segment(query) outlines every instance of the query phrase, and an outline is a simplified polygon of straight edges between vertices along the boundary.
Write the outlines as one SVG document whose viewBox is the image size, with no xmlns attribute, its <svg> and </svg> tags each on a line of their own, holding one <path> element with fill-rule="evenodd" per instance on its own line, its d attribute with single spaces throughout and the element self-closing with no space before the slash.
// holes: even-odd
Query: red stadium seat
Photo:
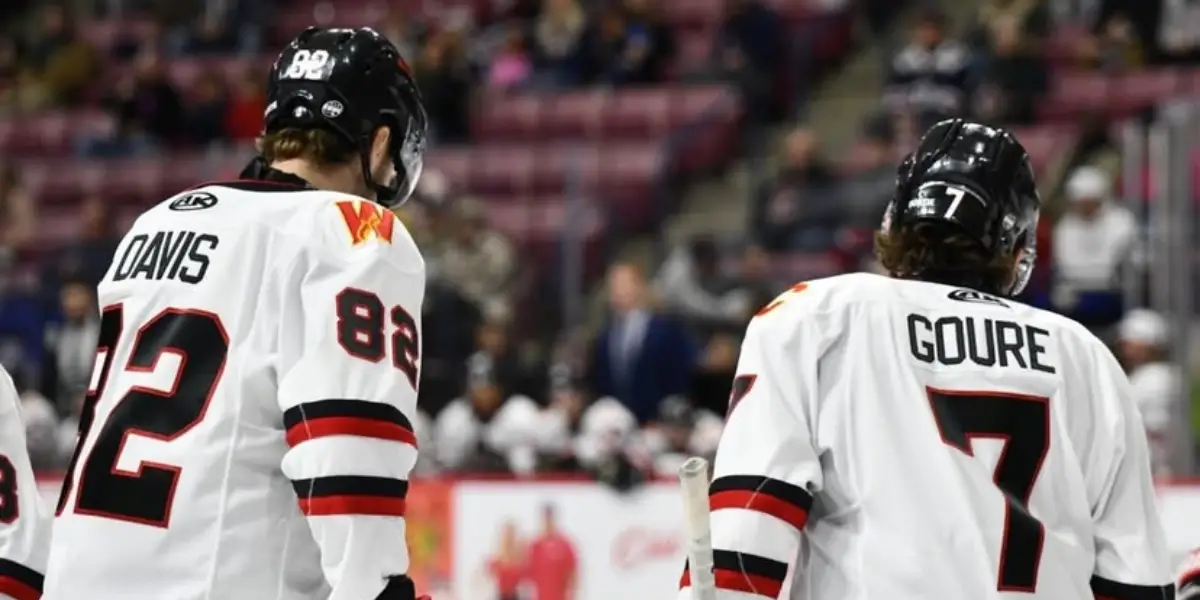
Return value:
<svg viewBox="0 0 1200 600">
<path fill-rule="evenodd" d="M 98 109 L 74 112 L 47 112 L 0 119 L 0 155 L 41 156 L 55 156 L 69 153 L 73 142 L 79 137 L 111 135 L 116 125 L 112 116 Z"/>
<path fill-rule="evenodd" d="M 1105 110 L 1108 103 L 1108 95 L 1111 89 L 1111 80 L 1106 74 L 1093 72 L 1074 72 L 1068 71 L 1053 75 L 1051 94 L 1038 106 L 1038 113 L 1043 119 L 1053 120 L 1079 117 L 1081 113 Z"/>
<path fill-rule="evenodd" d="M 1115 116 L 1125 116 L 1163 101 L 1171 99 L 1186 91 L 1186 82 L 1179 72 L 1169 69 L 1151 71 L 1133 72 L 1122 75 L 1116 79 L 1109 95 L 1108 112 Z"/>
<path fill-rule="evenodd" d="M 503 140 L 535 137 L 544 118 L 543 109 L 545 102 L 542 96 L 531 94 L 492 94 L 483 99 L 482 108 L 476 112 L 473 124 L 474 132 L 483 140 Z"/>
<path fill-rule="evenodd" d="M 626 90 L 616 93 L 604 114 L 603 120 L 605 137 L 624 139 L 653 139 L 662 137 L 668 133 L 672 123 L 674 103 L 679 97 L 669 88 L 655 88 Z"/>
<path fill-rule="evenodd" d="M 1066 152 L 1074 140 L 1077 133 L 1073 128 L 1050 125 L 1014 129 L 1013 133 L 1021 144 L 1025 147 L 1030 157 L 1030 162 L 1036 174 L 1041 174 Z"/>
</svg>

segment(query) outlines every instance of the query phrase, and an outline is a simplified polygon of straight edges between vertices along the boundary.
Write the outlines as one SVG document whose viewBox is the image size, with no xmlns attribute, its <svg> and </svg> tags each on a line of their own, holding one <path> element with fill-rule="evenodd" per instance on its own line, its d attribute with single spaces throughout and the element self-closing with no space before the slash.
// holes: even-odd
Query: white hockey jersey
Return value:
<svg viewBox="0 0 1200 600">
<path fill-rule="evenodd" d="M 58 505 L 44 597 L 50 600 L 367 600 L 376 598 L 391 578 L 408 570 L 404 515 L 408 475 L 416 459 L 416 442 L 409 416 L 414 413 L 420 360 L 420 317 L 424 286 L 424 263 L 407 230 L 388 210 L 360 198 L 273 181 L 242 181 L 207 185 L 162 202 L 141 215 L 121 243 L 98 293 L 103 317 L 96 366 L 80 425 L 80 438 Z"/>
<path fill-rule="evenodd" d="M 1145 434 L 1125 376 L 1107 349 L 1085 329 L 1063 317 L 973 291 L 863 273 L 801 283 L 762 310 L 748 326 L 726 426 L 716 457 L 710 495 L 712 537 L 718 600 L 777 598 L 810 600 L 931 599 L 1161 600 L 1173 592 L 1172 575 L 1150 476 Z M 690 599 L 690 580 L 685 571 L 679 600 Z"/>
<path fill-rule="evenodd" d="M 18 392 L 9 374 L 0 366 L 0 598 L 15 600 L 36 600 L 41 597 L 51 531 L 50 513 L 43 504 L 27 451 L 25 429 Z"/>
</svg>

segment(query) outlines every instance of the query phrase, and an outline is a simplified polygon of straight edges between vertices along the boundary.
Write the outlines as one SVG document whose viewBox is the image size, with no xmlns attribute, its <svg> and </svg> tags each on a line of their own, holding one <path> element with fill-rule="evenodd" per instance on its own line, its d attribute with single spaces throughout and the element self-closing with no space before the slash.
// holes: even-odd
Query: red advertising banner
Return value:
<svg viewBox="0 0 1200 600">
<path fill-rule="evenodd" d="M 453 542 L 455 513 L 453 483 L 442 480 L 413 480 L 407 498 L 406 520 L 407 524 L 407 535 L 410 552 L 410 575 L 416 584 L 418 592 L 431 594 L 445 599 L 452 585 L 454 549 Z"/>
</svg>

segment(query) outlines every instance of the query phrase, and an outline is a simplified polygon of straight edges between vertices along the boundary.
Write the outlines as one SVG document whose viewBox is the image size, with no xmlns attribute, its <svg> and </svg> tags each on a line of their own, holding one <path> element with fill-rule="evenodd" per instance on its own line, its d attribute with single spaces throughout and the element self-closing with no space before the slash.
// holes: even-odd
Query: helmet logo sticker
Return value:
<svg viewBox="0 0 1200 600">
<path fill-rule="evenodd" d="M 336 100 L 330 100 L 323 105 L 321 109 L 322 115 L 331 119 L 336 118 L 342 114 L 344 110 L 344 107 L 342 103 Z"/>
</svg>

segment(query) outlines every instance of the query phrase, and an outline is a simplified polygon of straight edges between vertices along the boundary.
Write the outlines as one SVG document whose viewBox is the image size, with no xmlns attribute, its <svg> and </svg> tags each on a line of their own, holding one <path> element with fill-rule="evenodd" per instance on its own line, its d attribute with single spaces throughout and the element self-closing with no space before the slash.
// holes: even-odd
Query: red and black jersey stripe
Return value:
<svg viewBox="0 0 1200 600">
<path fill-rule="evenodd" d="M 341 515 L 368 515 L 404 517 L 406 509 L 407 481 L 395 478 L 363 476 L 331 476 L 310 479 L 294 480 L 292 484 L 299 501 L 301 511 L 308 516 Z"/>
<path fill-rule="evenodd" d="M 44 576 L 36 571 L 14 561 L 6 559 L 0 559 L 0 594 L 18 600 L 38 600 L 42 595 Z"/>
<path fill-rule="evenodd" d="M 791 525 L 797 529 L 804 529 L 813 500 L 813 496 L 803 488 L 783 481 L 762 476 L 740 475 L 718 477 L 712 481 L 709 491 L 710 510 L 714 511 L 722 509 L 740 508 L 770 515 Z"/>
<path fill-rule="evenodd" d="M 347 399 L 327 399 L 293 406 L 284 412 L 287 443 L 293 447 L 305 441 L 330 436 L 355 436 L 395 441 L 416 447 L 417 443 L 411 422 L 397 407 L 384 403 Z"/>
<path fill-rule="evenodd" d="M 788 568 L 787 564 L 752 554 L 721 550 L 713 550 L 714 567 L 713 572 L 717 589 L 755 594 L 774 599 L 779 598 Z M 686 563 L 680 583 L 680 588 L 690 586 L 690 572 Z"/>
<path fill-rule="evenodd" d="M 1136 585 L 1117 582 L 1097 576 L 1093 576 L 1090 583 L 1095 600 L 1173 600 L 1175 596 L 1175 585 Z"/>
</svg>

